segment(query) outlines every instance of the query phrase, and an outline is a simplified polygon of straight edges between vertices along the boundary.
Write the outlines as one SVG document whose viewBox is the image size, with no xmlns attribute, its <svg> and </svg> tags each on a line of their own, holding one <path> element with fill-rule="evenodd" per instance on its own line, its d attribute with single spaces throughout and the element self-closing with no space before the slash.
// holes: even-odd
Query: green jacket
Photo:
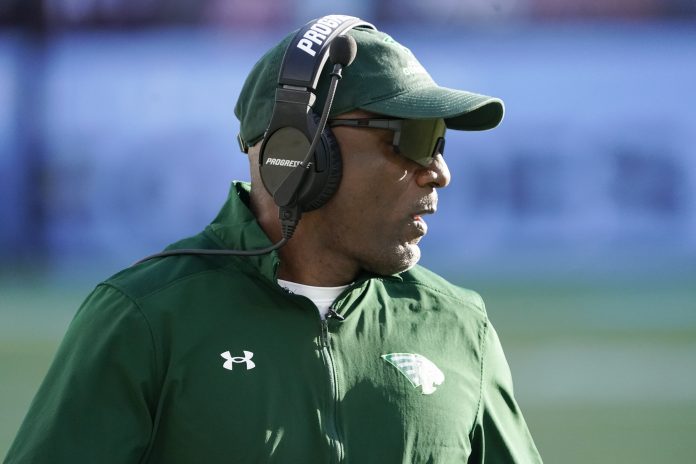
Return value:
<svg viewBox="0 0 696 464">
<path fill-rule="evenodd" d="M 277 253 L 256 257 L 181 256 L 156 259 L 126 269 L 98 285 L 78 310 L 6 458 L 7 463 L 352 463 L 535 463 L 541 461 L 513 395 L 510 374 L 499 342 L 477 293 L 456 287 L 420 266 L 396 276 L 363 275 L 334 302 L 335 314 L 323 322 L 310 299 L 288 293 L 276 284 Z M 256 248 L 270 245 L 248 208 L 248 185 L 236 183 L 221 213 L 201 234 L 174 244 L 170 248 Z"/>
</svg>

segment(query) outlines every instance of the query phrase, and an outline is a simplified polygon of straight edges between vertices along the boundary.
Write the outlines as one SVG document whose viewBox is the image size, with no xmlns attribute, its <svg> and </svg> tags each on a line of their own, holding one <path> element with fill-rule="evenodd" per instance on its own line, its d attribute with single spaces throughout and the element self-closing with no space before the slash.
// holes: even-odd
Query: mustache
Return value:
<svg viewBox="0 0 696 464">
<path fill-rule="evenodd" d="M 412 210 L 419 214 L 432 214 L 436 212 L 437 208 L 438 198 L 437 191 L 433 191 L 432 193 L 427 196 L 420 199 L 414 204 Z"/>
</svg>

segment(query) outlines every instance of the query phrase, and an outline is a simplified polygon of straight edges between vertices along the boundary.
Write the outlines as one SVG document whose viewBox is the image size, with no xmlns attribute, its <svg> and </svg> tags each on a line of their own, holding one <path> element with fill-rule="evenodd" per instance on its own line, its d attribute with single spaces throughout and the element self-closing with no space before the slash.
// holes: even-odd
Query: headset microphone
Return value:
<svg viewBox="0 0 696 464">
<path fill-rule="evenodd" d="M 352 36 L 342 35 L 332 41 L 329 51 L 329 57 L 332 63 L 345 67 L 349 66 L 354 60 L 357 54 L 357 45 L 354 38 Z M 334 67 L 334 72 L 337 70 Z"/>
</svg>

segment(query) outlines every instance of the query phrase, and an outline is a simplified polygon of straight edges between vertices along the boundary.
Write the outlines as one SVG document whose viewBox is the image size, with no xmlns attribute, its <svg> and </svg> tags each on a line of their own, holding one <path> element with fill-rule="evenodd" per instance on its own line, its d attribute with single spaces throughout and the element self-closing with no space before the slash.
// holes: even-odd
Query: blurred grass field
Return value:
<svg viewBox="0 0 696 464">
<path fill-rule="evenodd" d="M 607 279 L 562 281 L 532 280 L 514 283 L 488 279 L 459 279 L 459 284 L 478 290 L 487 302 L 489 314 L 501 337 L 515 380 L 516 394 L 545 463 L 693 463 L 696 453 L 696 329 L 696 278 L 683 276 L 633 281 Z M 0 457 L 5 455 L 70 319 L 97 279 L 39 278 L 7 277 L 0 281 L 0 442 Z"/>
</svg>

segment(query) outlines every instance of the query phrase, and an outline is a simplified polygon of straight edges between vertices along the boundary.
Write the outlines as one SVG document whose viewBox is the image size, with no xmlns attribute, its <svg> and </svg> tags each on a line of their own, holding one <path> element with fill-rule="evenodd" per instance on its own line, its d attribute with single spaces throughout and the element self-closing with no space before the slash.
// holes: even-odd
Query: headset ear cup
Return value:
<svg viewBox="0 0 696 464">
<path fill-rule="evenodd" d="M 300 198 L 300 203 L 303 211 L 310 211 L 319 208 L 327 203 L 337 190 L 340 184 L 342 176 L 342 159 L 338 142 L 332 131 L 327 126 L 323 131 L 319 142 L 316 149 L 316 157 L 323 157 L 326 165 L 325 172 L 320 175 L 314 175 L 311 181 L 320 183 L 323 185 L 316 185 L 309 190 L 319 192 L 314 194 L 312 198 Z"/>
</svg>

